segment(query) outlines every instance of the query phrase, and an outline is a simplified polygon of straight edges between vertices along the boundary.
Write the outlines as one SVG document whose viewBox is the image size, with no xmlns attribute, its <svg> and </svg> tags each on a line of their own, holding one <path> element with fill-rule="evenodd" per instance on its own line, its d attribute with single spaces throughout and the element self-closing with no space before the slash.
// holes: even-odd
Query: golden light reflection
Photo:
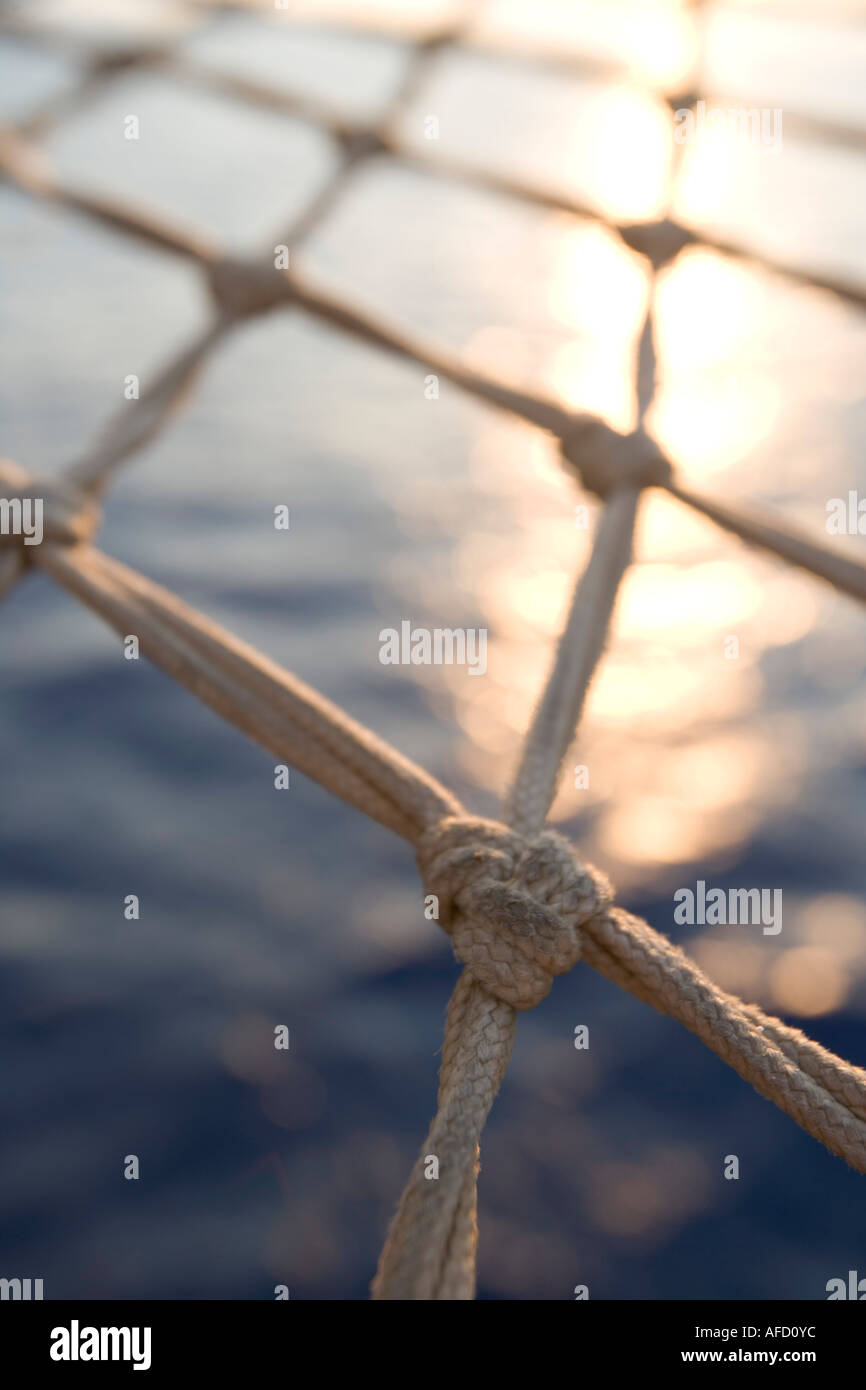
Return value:
<svg viewBox="0 0 866 1390">
<path fill-rule="evenodd" d="M 655 403 L 647 415 L 647 429 L 673 460 L 686 466 L 690 478 L 712 475 L 749 454 L 768 435 L 781 416 L 783 402 L 780 390 L 771 381 L 731 375 L 708 380 L 679 379 L 674 387 L 662 388 Z"/>
<path fill-rule="evenodd" d="M 627 43 L 622 45 L 623 29 L 617 24 L 616 52 L 621 53 L 624 49 L 628 61 L 650 82 L 658 84 L 664 90 L 682 89 L 689 80 L 698 52 L 698 36 L 690 14 L 682 4 L 644 4 L 628 6 L 626 31 L 628 35 Z"/>
<path fill-rule="evenodd" d="M 761 590 L 759 583 L 744 566 L 727 561 L 713 561 L 687 567 L 661 563 L 641 566 L 631 571 L 625 579 L 617 612 L 617 632 L 622 637 L 656 635 L 669 630 L 676 633 L 678 645 L 708 644 L 718 630 L 734 631 L 754 616 L 760 606 Z"/>
<path fill-rule="evenodd" d="M 848 989 L 847 982 L 836 957 L 829 951 L 817 946 L 802 946 L 785 951 L 772 966 L 769 973 L 769 984 L 774 1003 L 779 1010 L 807 1017 L 812 1017 L 837 1010 L 846 1000 Z"/>
<path fill-rule="evenodd" d="M 669 563 L 686 560 L 706 560 L 723 554 L 725 542 L 721 532 L 697 512 L 661 492 L 649 494 L 644 500 L 639 515 L 635 551 L 643 563 Z"/>
<path fill-rule="evenodd" d="M 688 942 L 687 952 L 721 989 L 741 996 L 748 1000 L 754 1000 L 759 996 L 767 965 L 767 951 L 754 943 L 717 939 L 712 936 Z"/>
<path fill-rule="evenodd" d="M 679 564 L 663 560 L 635 565 L 624 585 L 609 649 L 591 689 L 580 739 L 569 757 L 553 813 L 554 822 L 592 810 L 584 832 L 594 852 L 624 884 L 635 876 L 712 855 L 716 865 L 738 850 L 771 805 L 794 797 L 805 773 L 800 719 L 777 712 L 769 726 L 730 727 L 755 711 L 763 692 L 762 656 L 768 647 L 798 640 L 812 630 L 820 615 L 820 600 L 809 580 L 749 553 L 671 498 L 647 499 L 637 552 L 681 553 Z M 568 609 L 574 577 L 588 558 L 591 532 L 573 527 L 573 490 L 551 449 L 505 449 L 498 425 L 482 436 L 472 455 L 473 482 L 500 505 L 484 526 L 462 534 L 456 549 L 456 568 L 468 593 L 481 594 L 481 610 L 491 629 L 487 680 L 474 683 L 457 667 L 436 671 L 437 690 L 449 694 L 465 740 L 459 754 L 463 772 L 499 795 L 511 778 L 521 736 L 529 725 Z M 574 786 L 572 763 L 591 766 L 590 786 Z M 724 643 L 731 632 L 741 639 L 739 658 L 726 661 Z M 780 769 L 776 751 L 781 738 L 791 752 Z M 510 516 L 508 534 L 501 530 L 501 512 Z"/>
<path fill-rule="evenodd" d="M 518 516 L 529 514 L 538 522 L 551 521 L 557 518 L 551 507 L 560 504 L 565 514 L 571 513 L 574 503 L 574 484 L 563 469 L 558 448 L 553 438 L 519 421 L 503 423 L 491 421 L 470 449 L 467 461 L 467 473 L 474 485 L 490 493 L 494 497 L 512 502 L 511 512 Z M 481 533 L 473 532 L 463 540 L 470 542 Z"/>
<path fill-rule="evenodd" d="M 664 880 L 675 866 L 711 857 L 716 868 L 732 862 L 771 806 L 795 798 L 807 772 L 801 715 L 777 709 L 767 722 L 755 716 L 764 691 L 764 654 L 820 631 L 827 608 L 813 580 L 741 545 L 675 499 L 653 492 L 641 504 L 635 563 L 623 583 L 608 649 L 589 694 L 579 741 L 571 752 L 552 816 L 555 822 L 587 812 L 581 830 L 585 852 L 607 866 L 620 886 Z M 418 492 L 414 502 L 455 537 L 453 563 L 436 596 L 441 601 L 455 578 L 491 627 L 487 679 L 475 682 L 453 667 L 422 675 L 431 699 L 451 698 L 464 737 L 458 757 L 464 774 L 498 794 L 507 787 L 568 610 L 573 579 L 586 563 L 599 507 L 590 499 L 588 531 L 574 527 L 575 504 L 584 500 L 560 462 L 555 443 L 530 427 L 492 422 L 480 432 L 470 458 L 471 491 L 484 502 L 466 527 L 466 494 L 459 490 L 446 508 Z M 689 250 L 661 277 L 658 333 L 663 385 L 652 425 L 670 454 L 682 457 L 686 478 L 728 468 L 777 423 L 781 387 L 772 346 L 790 320 L 776 313 L 776 291 L 766 280 L 707 251 Z M 475 336 L 474 350 L 511 377 L 542 373 L 558 399 L 593 410 L 621 429 L 633 426 L 633 371 L 636 342 L 647 300 L 646 266 L 604 230 L 560 216 L 551 220 L 547 305 L 552 332 L 521 336 L 495 325 Z M 735 990 L 767 992 L 770 956 L 749 944 L 702 942 L 699 947 L 714 975 Z M 794 959 L 775 975 L 773 988 L 807 1008 Z M 782 456 L 762 473 L 768 488 L 793 486 Z M 832 972 L 824 960 L 811 1005 L 831 996 Z M 590 785 L 573 786 L 572 764 L 589 766 Z M 842 955 L 828 942 L 803 938 L 803 944 L 828 950 L 837 967 Z M 727 659 L 725 644 L 732 634 L 740 641 L 736 660 Z M 779 743 L 789 751 L 780 767 Z"/>
<path fill-rule="evenodd" d="M 462 15 L 461 0 L 291 0 L 292 18 L 327 24 L 370 27 L 374 33 L 393 27 L 397 32 L 420 36 L 457 21 Z M 243 0 L 247 5 L 260 5 L 263 0 Z"/>
<path fill-rule="evenodd" d="M 724 122 L 717 124 L 708 122 L 701 131 L 701 137 L 684 146 L 675 195 L 675 214 L 690 225 L 724 225 L 725 211 L 729 204 L 736 206 L 742 197 L 742 185 L 748 174 L 755 176 L 755 165 L 744 167 L 743 144 L 731 139 Z"/>
<path fill-rule="evenodd" d="M 495 693 L 497 715 L 502 724 L 516 735 L 524 731 L 540 692 L 541 684 L 550 657 L 549 644 L 541 642 L 530 644 L 498 644 L 495 653 L 489 655 L 489 682 L 472 682 L 478 688 L 488 683 Z M 483 690 L 469 690 L 465 672 L 453 668 L 442 668 L 444 677 L 453 693 L 460 699 L 459 720 L 474 718 L 463 713 L 468 707 L 485 708 L 488 698 Z"/>
<path fill-rule="evenodd" d="M 586 709 L 601 722 L 621 726 L 636 726 L 646 734 L 650 729 L 657 735 L 679 733 L 683 727 L 700 720 L 720 719 L 741 716 L 754 707 L 764 686 L 759 672 L 743 663 L 725 663 L 717 653 L 702 660 L 692 660 L 668 650 L 649 647 L 635 653 L 633 661 L 612 654 L 598 673 L 589 696 Z"/>
<path fill-rule="evenodd" d="M 697 812 L 676 798 L 638 794 L 625 803 L 611 807 L 604 812 L 597 829 L 599 843 L 608 855 L 631 864 L 670 864 L 685 863 L 713 853 L 744 838 L 751 827 L 741 814 L 707 816 Z"/>
<path fill-rule="evenodd" d="M 773 745 L 756 731 L 737 731 L 733 730 L 696 744 L 668 751 L 658 762 L 658 777 L 662 791 L 701 811 L 732 807 L 749 800 L 774 769 L 777 756 Z"/>
<path fill-rule="evenodd" d="M 696 249 L 687 251 L 658 279 L 656 335 L 661 369 L 658 395 L 647 417 L 647 427 L 664 449 L 687 469 L 690 477 L 712 474 L 745 456 L 768 435 L 781 416 L 783 401 L 777 370 L 756 360 L 754 341 L 766 309 L 767 289 L 757 278 L 713 252 Z"/>
<path fill-rule="evenodd" d="M 573 219 L 560 219 L 561 234 L 551 272 L 546 301 L 551 315 L 574 335 L 557 350 L 548 369 L 548 380 L 557 397 L 572 408 L 591 410 L 621 432 L 634 427 L 636 413 L 631 379 L 636 342 L 647 303 L 649 283 L 644 263 L 607 230 L 594 225 L 575 225 Z"/>
<path fill-rule="evenodd" d="M 516 730 L 512 722 L 503 718 L 500 691 L 491 689 L 483 695 L 463 702 L 458 707 L 458 719 L 461 728 L 474 747 L 494 756 L 506 756 L 514 747 Z"/>
<path fill-rule="evenodd" d="M 531 626 L 539 633 L 549 635 L 559 635 L 574 576 L 565 569 L 542 569 L 529 574 L 501 575 L 502 595 L 505 604 L 518 619 Z"/>
<path fill-rule="evenodd" d="M 798 641 L 811 631 L 818 621 L 820 601 L 815 581 L 812 576 L 792 569 L 783 569 L 765 582 L 762 587 L 761 635 L 767 647 L 782 646 Z"/>
<path fill-rule="evenodd" d="M 665 214 L 672 146 L 670 113 L 663 104 L 650 101 L 626 85 L 606 85 L 600 90 L 592 120 L 588 122 L 580 149 L 575 152 L 577 168 L 589 168 L 589 183 L 594 201 L 609 218 L 619 221 L 643 221 L 659 217 Z"/>
<path fill-rule="evenodd" d="M 521 565 L 517 570 L 505 560 L 495 557 L 487 568 L 490 597 L 484 608 L 486 621 L 495 627 L 500 639 L 496 646 L 497 662 L 489 668 L 490 677 L 494 682 L 507 683 L 510 678 L 507 673 L 511 666 L 509 644 L 558 636 L 570 587 L 570 577 L 565 569 L 541 569 L 534 571 Z"/>
<path fill-rule="evenodd" d="M 866 905 L 848 894 L 825 894 L 811 900 L 801 908 L 799 915 L 799 933 L 804 941 L 832 952 L 838 961 L 846 964 L 856 961 L 866 964 Z"/>
<path fill-rule="evenodd" d="M 631 431 L 636 425 L 636 404 L 627 369 L 633 356 L 626 344 L 607 344 L 607 350 L 577 341 L 559 347 L 547 366 L 546 380 L 555 398 L 572 409 L 590 411 L 621 432 Z"/>
<path fill-rule="evenodd" d="M 59 31 L 66 30 L 76 38 L 97 38 L 107 45 L 110 36 L 111 46 L 123 46 L 124 40 L 133 46 L 149 35 L 158 36 L 162 40 L 193 26 L 195 18 L 171 0 L 49 0 L 45 3 L 32 7 L 33 13 L 27 20 L 37 28 L 54 31 L 55 42 Z"/>
<path fill-rule="evenodd" d="M 655 308 L 658 318 L 656 337 L 659 353 L 672 364 L 683 363 L 683 344 L 688 344 L 687 363 L 695 371 L 729 365 L 735 352 L 748 343 L 755 316 L 756 302 L 761 296 L 755 281 L 736 264 L 713 251 L 703 248 L 687 248 L 672 265 L 659 275 Z"/>
<path fill-rule="evenodd" d="M 547 299 L 548 307 L 553 318 L 573 330 L 606 338 L 614 332 L 619 338 L 624 331 L 634 333 L 642 321 L 649 293 L 649 281 L 645 262 L 608 231 L 596 224 L 576 225 L 572 218 L 559 218 L 557 225 L 562 229 L 552 267 Z"/>
<path fill-rule="evenodd" d="M 509 326 L 489 325 L 476 330 L 464 343 L 462 351 L 465 362 L 475 365 L 498 380 L 516 382 L 532 380 L 535 364 L 534 355 L 527 335 Z"/>
<path fill-rule="evenodd" d="M 697 37 L 690 16 L 679 0 L 641 0 L 637 3 L 608 3 L 601 7 L 596 0 L 496 0 L 495 4 L 483 7 L 472 32 L 486 42 L 496 42 L 525 51 L 528 46 L 543 54 L 570 50 L 582 56 L 588 54 L 628 67 L 647 84 L 667 90 L 685 89 L 696 57 Z"/>
<path fill-rule="evenodd" d="M 484 787 L 501 802 L 512 779 L 514 768 L 515 744 L 513 733 L 509 739 L 507 747 L 500 752 L 483 748 L 479 745 L 467 740 L 462 741 L 458 750 L 457 762 L 461 775 L 471 782 Z"/>
<path fill-rule="evenodd" d="M 590 410 L 619 430 L 629 430 L 635 423 L 634 395 L 631 380 L 635 348 L 648 297 L 648 278 L 645 263 L 609 231 L 597 225 L 580 223 L 571 216 L 553 215 L 547 227 L 549 274 L 544 304 L 550 316 L 551 329 L 532 335 L 494 324 L 474 332 L 464 347 L 465 358 L 504 380 L 526 383 L 538 379 L 539 385 L 560 402 L 573 408 Z M 556 323 L 567 331 L 556 334 Z"/>
<path fill-rule="evenodd" d="M 423 932 L 419 930 L 419 911 L 417 898 L 411 893 L 404 890 L 379 890 L 373 898 L 353 904 L 350 920 L 354 945 L 360 948 L 362 957 L 367 957 L 366 947 L 372 947 L 369 956 L 374 968 L 380 968 L 382 956 L 386 954 L 404 962 L 425 950 L 427 945 Z M 362 960 L 355 959 L 355 968 L 361 968 Z"/>
</svg>

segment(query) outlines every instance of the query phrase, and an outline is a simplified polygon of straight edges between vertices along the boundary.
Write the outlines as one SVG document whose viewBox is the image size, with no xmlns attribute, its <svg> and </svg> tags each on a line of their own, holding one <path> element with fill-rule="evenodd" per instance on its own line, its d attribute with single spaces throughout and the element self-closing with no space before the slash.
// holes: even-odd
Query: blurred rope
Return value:
<svg viewBox="0 0 866 1390">
<path fill-rule="evenodd" d="M 0 485 L 9 501 L 41 500 L 45 509 L 45 540 L 28 548 L 18 536 L 0 536 L 0 595 L 35 565 L 123 635 L 135 634 L 145 655 L 250 738 L 414 845 L 425 889 L 439 900 L 441 921 L 464 968 L 448 1009 L 436 1115 L 393 1220 L 371 1291 L 377 1299 L 468 1299 L 475 1288 L 476 1188 L 480 1135 L 510 1058 L 517 1013 L 543 1000 L 554 978 L 582 959 L 630 993 L 683 1023 L 763 1095 L 858 1171 L 866 1172 L 866 1072 L 838 1058 L 796 1030 L 715 987 L 679 949 L 641 920 L 612 905 L 611 886 L 545 823 L 609 631 L 620 583 L 630 561 L 639 499 L 645 487 L 660 487 L 742 539 L 812 573 L 859 600 L 866 600 L 866 568 L 774 521 L 722 505 L 685 487 L 641 424 L 654 391 L 656 371 L 652 295 L 639 345 L 637 369 L 638 428 L 623 436 L 589 413 L 578 414 L 469 370 L 459 359 L 392 328 L 268 262 L 236 260 L 200 237 L 113 202 L 66 188 L 39 162 L 26 130 L 0 132 L 0 172 L 22 189 L 194 261 L 205 276 L 215 304 L 214 321 L 60 478 L 39 482 L 16 464 L 0 464 Z M 589 563 L 579 581 L 547 685 L 527 736 L 502 823 L 473 816 L 437 781 L 317 692 L 154 583 L 93 547 L 101 496 L 117 466 L 155 436 L 184 397 L 210 350 L 240 319 L 281 305 L 299 309 L 375 347 L 428 366 L 470 394 L 555 434 L 565 461 L 604 503 Z M 381 154 L 412 160 L 394 135 L 396 118 L 422 80 L 435 54 L 461 40 L 463 22 L 416 42 L 402 89 L 378 126 L 353 127 L 310 105 L 299 113 L 325 127 L 343 149 L 336 174 L 286 235 L 293 247 L 303 242 L 328 212 L 359 162 Z M 666 219 L 654 224 L 613 226 L 626 243 L 648 258 L 654 274 L 693 241 L 753 259 Z M 438 161 L 447 174 L 535 201 L 605 219 L 564 199 Z M 287 98 L 213 75 L 206 80 L 245 98 L 289 107 Z M 195 73 L 172 54 L 144 50 L 116 68 L 162 61 L 193 81 Z M 866 301 L 860 289 L 785 270 L 858 304 Z M 90 82 L 107 80 L 111 63 L 94 63 Z M 438 1179 L 427 1177 L 429 1157 L 438 1159 Z"/>
<path fill-rule="evenodd" d="M 475 1194 L 479 1137 L 505 1071 L 513 1043 L 515 1011 L 533 1007 L 545 997 L 554 978 L 582 959 L 637 997 L 680 1021 L 801 1126 L 861 1172 L 866 1171 L 866 1072 L 843 1061 L 790 1027 L 716 988 L 682 952 L 638 918 L 611 906 L 609 885 L 597 871 L 580 863 L 564 838 L 542 828 L 588 687 L 600 658 L 619 583 L 628 560 L 636 512 L 636 490 L 624 487 L 607 502 L 589 563 L 580 580 L 549 682 L 526 740 L 524 753 L 508 803 L 509 825 L 474 817 L 438 782 L 316 691 L 177 599 L 174 595 L 79 539 L 94 520 L 89 501 L 56 516 L 50 538 L 30 551 L 31 561 L 123 635 L 136 633 L 143 653 L 250 738 L 415 845 L 426 890 L 439 898 L 441 921 L 464 968 L 448 1011 L 437 1113 L 394 1219 L 373 1287 L 375 1298 L 469 1298 L 474 1290 Z M 424 1170 L 431 1154 L 439 1160 L 439 1181 L 429 1181 Z M 19 494 L 28 494 L 16 469 Z"/>
</svg>

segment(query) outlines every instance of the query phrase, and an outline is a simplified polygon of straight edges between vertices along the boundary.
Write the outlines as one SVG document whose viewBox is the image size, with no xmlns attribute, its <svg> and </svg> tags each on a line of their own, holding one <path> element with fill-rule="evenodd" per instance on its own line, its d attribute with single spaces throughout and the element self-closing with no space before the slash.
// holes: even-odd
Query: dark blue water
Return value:
<svg viewBox="0 0 866 1390">
<path fill-rule="evenodd" d="M 0 1275 L 42 1278 L 48 1298 L 271 1298 L 278 1282 L 296 1298 L 363 1299 L 391 1213 L 432 1115 L 444 1007 L 457 974 L 446 938 L 426 920 L 410 848 L 293 772 L 289 791 L 274 790 L 274 762 L 145 662 L 125 662 L 118 638 L 40 576 L 27 578 L 0 611 L 2 1134 L 0 1142 Z M 373 353 L 294 313 L 247 323 L 217 349 L 183 412 L 119 475 L 99 543 L 297 672 L 491 815 L 510 775 L 589 536 L 573 525 L 578 493 L 545 437 L 445 390 L 429 402 L 421 369 Z M 573 761 L 590 766 L 590 789 L 563 788 L 555 820 L 619 884 L 621 902 L 692 950 L 711 973 L 855 1061 L 866 1063 L 864 632 L 862 609 L 655 499 L 642 517 L 639 558 Z M 683 1031 L 580 966 L 520 1022 L 513 1061 L 485 1134 L 479 1190 L 481 1297 L 568 1299 L 579 1282 L 596 1298 L 824 1298 L 827 1280 L 866 1267 L 862 1182 Z M 362 176 L 307 254 L 306 268 L 489 367 L 626 423 L 633 407 L 628 374 L 647 284 L 646 266 L 600 228 L 379 164 Z M 662 302 L 662 385 L 656 427 L 690 480 L 725 499 L 772 503 L 816 536 L 863 558 L 862 536 L 826 537 L 826 500 L 863 486 L 862 316 L 823 295 L 697 252 L 672 270 Z M 205 325 L 206 298 L 189 267 L 3 188 L 0 215 L 4 251 L 0 413 L 5 451 L 36 472 L 68 462 L 123 405 L 123 378 L 152 373 Z M 69 118 L 44 143 L 67 173 L 197 220 L 238 247 L 267 246 L 332 167 L 333 151 L 291 123 L 134 76 Z M 487 626 L 489 673 L 380 665 L 378 632 L 407 618 L 434 626 Z M 781 888 L 784 928 L 676 926 L 672 892 L 702 878 L 716 886 Z M 362 95 L 392 88 L 402 49 L 370 46 Z M 118 144 L 113 114 L 135 108 L 162 127 L 134 153 Z M 465 72 L 454 69 L 436 103 L 465 103 Z M 840 172 L 836 224 L 857 215 Z M 345 46 L 321 79 L 341 91 Z M 273 530 L 276 505 L 291 506 L 291 531 Z M 290 1028 L 288 1054 L 272 1047 L 277 1024 Z M 724 1180 L 726 1155 L 739 1156 L 739 1180 Z M 578 1024 L 591 1031 L 587 1053 L 572 1046 Z M 128 894 L 140 897 L 140 919 L 123 916 Z M 124 1179 L 127 1155 L 139 1157 L 140 1179 Z M 784 154 L 793 187 L 802 150 Z"/>
</svg>

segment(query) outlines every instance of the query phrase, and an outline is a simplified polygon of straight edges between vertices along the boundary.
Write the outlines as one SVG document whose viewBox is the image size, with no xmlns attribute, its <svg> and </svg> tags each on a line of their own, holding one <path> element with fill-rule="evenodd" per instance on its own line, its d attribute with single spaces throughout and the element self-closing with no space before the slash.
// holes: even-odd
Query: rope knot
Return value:
<svg viewBox="0 0 866 1390">
<path fill-rule="evenodd" d="M 211 263 L 207 268 L 211 292 L 222 310 L 233 317 L 257 315 L 291 299 L 294 291 L 286 275 L 267 264 L 258 264 L 231 257 L 225 257 Z"/>
<path fill-rule="evenodd" d="M 101 521 L 101 512 L 95 501 L 61 479 L 40 480 L 32 478 L 26 470 L 8 460 L 0 460 L 0 548 L 11 546 L 22 551 L 25 557 L 30 549 L 44 542 L 73 545 L 91 539 Z"/>
<path fill-rule="evenodd" d="M 641 429 L 626 435 L 619 434 L 601 421 L 589 419 L 577 421 L 561 442 L 561 451 L 565 459 L 577 469 L 584 487 L 603 499 L 619 486 L 629 483 L 640 487 L 665 485 L 671 481 L 672 473 L 671 466 L 655 442 Z"/>
<path fill-rule="evenodd" d="M 440 923 L 451 936 L 455 955 L 494 996 L 520 1010 L 532 1008 L 547 996 L 554 976 L 570 971 L 580 956 L 581 927 L 612 898 L 611 887 L 600 873 L 579 863 L 566 839 L 548 829 L 529 840 L 499 822 L 464 815 L 444 818 L 422 834 L 417 846 L 417 857 L 426 891 L 439 897 Z"/>
</svg>

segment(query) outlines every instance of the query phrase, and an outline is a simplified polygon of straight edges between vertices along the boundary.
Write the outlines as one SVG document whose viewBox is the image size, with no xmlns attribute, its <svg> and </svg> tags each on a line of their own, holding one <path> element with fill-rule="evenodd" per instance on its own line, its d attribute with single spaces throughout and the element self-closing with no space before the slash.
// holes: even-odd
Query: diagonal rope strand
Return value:
<svg viewBox="0 0 866 1390">
<path fill-rule="evenodd" d="M 255 741 L 291 761 L 334 794 L 416 843 L 423 829 L 445 817 L 465 815 L 459 802 L 430 776 L 308 686 L 153 583 L 87 545 L 50 545 L 39 548 L 38 565 L 122 634 L 137 632 L 143 649 L 160 666 Z M 864 1164 L 860 1126 L 866 1125 L 866 1073 L 845 1063 L 801 1033 L 716 988 L 682 952 L 640 920 L 618 909 L 593 914 L 583 925 L 582 957 L 601 973 L 684 1024 L 812 1133 L 858 1168 Z M 443 1057 L 464 1055 L 458 1043 L 449 1039 Z M 813 1101 L 824 1114 L 817 1117 L 808 1110 Z M 454 1015 L 459 1023 L 467 1009 L 463 1005 Z"/>
<path fill-rule="evenodd" d="M 842 1061 L 800 1033 L 717 988 L 684 953 L 642 921 L 619 909 L 594 917 L 585 928 L 583 956 L 587 963 L 640 999 L 681 1022 L 766 1098 L 770 1099 L 834 1153 L 862 1172 L 866 1171 L 866 1072 Z"/>
<path fill-rule="evenodd" d="M 38 566 L 122 634 L 136 634 L 145 654 L 243 733 L 415 845 L 425 884 L 432 875 L 462 972 L 448 1010 L 436 1117 L 392 1223 L 373 1288 L 374 1298 L 467 1299 L 474 1295 L 479 1138 L 511 1055 L 516 1009 L 532 1007 L 579 957 L 637 997 L 679 1021 L 766 1097 L 857 1170 L 866 1172 L 866 1072 L 841 1060 L 796 1030 L 717 988 L 682 951 L 639 919 L 611 905 L 609 885 L 544 824 L 606 640 L 621 579 L 629 563 L 641 488 L 658 485 L 738 537 L 820 577 L 854 598 L 866 599 L 866 567 L 766 518 L 728 508 L 685 487 L 642 428 L 622 437 L 590 414 L 573 415 L 557 404 L 492 379 L 298 276 L 224 255 L 208 238 L 113 200 L 67 188 L 48 171 L 31 138 L 38 129 L 38 116 L 28 125 L 0 132 L 0 172 L 27 192 L 190 260 L 202 271 L 219 310 L 214 325 L 167 367 L 133 412 L 125 411 L 59 482 L 44 485 L 50 500 L 46 541 L 34 554 L 0 536 L 0 596 L 31 566 Z M 85 543 L 99 522 L 93 501 L 118 464 L 157 435 L 219 339 L 242 317 L 289 304 L 374 347 L 433 369 L 470 395 L 553 433 L 586 486 L 605 501 L 588 566 L 578 583 L 547 686 L 532 722 L 507 806 L 507 825 L 470 816 L 449 791 L 325 698 L 156 584 Z M 310 102 L 296 102 L 296 114 L 324 128 L 343 149 L 337 171 L 297 220 L 286 240 L 296 247 L 325 219 L 361 162 L 379 155 L 531 203 L 591 215 L 650 261 L 650 302 L 637 348 L 636 390 L 641 422 L 653 397 L 655 383 L 654 300 L 657 271 L 692 243 L 771 268 L 762 257 L 666 219 L 655 224 L 620 225 L 562 195 L 451 159 L 423 158 L 401 144 L 397 117 L 422 86 L 434 54 L 466 37 L 471 6 L 457 24 L 412 45 L 401 91 L 375 127 L 355 125 Z M 866 291 L 785 267 L 784 273 L 862 304 Z M 254 83 L 236 82 L 234 95 L 286 109 L 291 101 Z M 158 56 L 143 50 L 131 63 L 160 61 L 182 71 L 169 49 Z M 110 63 L 95 66 L 78 93 L 109 77 Z M 0 473 L 21 493 L 22 470 L 0 464 Z M 233 79 L 212 76 L 213 85 L 228 90 Z"/>
<path fill-rule="evenodd" d="M 447 1013 L 437 1112 L 403 1194 L 388 1235 L 371 1292 L 375 1300 L 417 1300 L 472 1299 L 475 1287 L 476 1205 L 476 1177 L 481 1133 L 510 1059 L 515 1030 L 515 1009 L 493 997 L 465 970 L 454 991 Z M 429 1177 L 431 1157 L 438 1165 L 435 1178 Z"/>
<path fill-rule="evenodd" d="M 433 779 L 323 697 L 158 586 L 86 544 L 52 543 L 38 547 L 34 562 L 122 634 L 137 633 L 143 652 L 251 738 L 294 764 L 337 795 L 418 845 L 429 830 L 455 820 L 471 829 L 468 866 L 473 867 L 483 841 L 457 800 Z M 641 999 L 682 1022 L 741 1075 L 835 1153 L 866 1172 L 866 1075 L 790 1028 L 715 988 L 684 954 L 639 919 L 598 905 L 579 916 L 585 961 Z M 470 1298 L 474 1287 L 475 1197 L 479 1137 L 509 1059 L 514 1035 L 514 1007 L 473 977 L 474 965 L 462 973 L 448 1017 L 438 1111 L 391 1228 L 373 1290 L 374 1298 Z M 515 912 L 519 935 L 546 931 L 544 914 L 531 907 L 532 891 L 563 912 L 569 893 L 561 883 L 549 894 L 529 869 L 530 897 L 498 896 L 496 914 Z M 579 708 L 592 671 L 589 663 L 555 662 L 549 708 L 561 724 L 562 710 Z M 603 583 L 577 584 L 585 596 L 584 620 L 591 631 L 611 612 L 620 563 Z M 615 518 L 620 557 L 627 553 L 634 516 L 634 489 L 625 489 L 608 502 L 604 517 Z M 429 1183 L 424 1167 L 432 1154 L 445 1178 Z M 598 527 L 594 554 L 613 522 Z M 506 942 L 494 922 L 493 949 Z"/>
<path fill-rule="evenodd" d="M 711 520 L 717 525 L 752 545 L 768 550 L 776 556 L 830 583 L 835 589 L 861 601 L 866 601 L 866 566 L 840 552 L 820 545 L 789 527 L 783 528 L 770 519 L 727 507 L 679 483 L 672 483 L 667 487 L 671 494 Z"/>
<path fill-rule="evenodd" d="M 142 651 L 171 676 L 253 740 L 315 779 L 337 796 L 404 837 L 411 838 L 429 822 L 460 810 L 459 803 L 430 777 L 317 692 L 159 586 L 91 547 L 41 546 L 37 565 L 104 619 L 121 635 L 136 634 Z"/>
<path fill-rule="evenodd" d="M 430 1182 L 424 1167 L 424 1153 L 418 1158 L 388 1235 L 372 1290 L 374 1299 L 472 1298 L 474 1294 L 475 1208 L 480 1135 L 514 1045 L 515 1009 L 495 998 L 465 969 L 458 983 L 447 1018 L 438 1110 L 426 1140 L 426 1152 L 439 1155 L 440 1164 L 460 1165 L 446 1183 Z M 520 836 L 533 837 L 541 828 L 555 795 L 557 780 L 605 642 L 620 581 L 630 561 L 639 489 L 628 485 L 614 492 L 603 511 L 588 564 L 576 585 L 572 605 L 545 690 L 527 736 L 505 812 L 506 821 Z M 430 1284 L 426 1251 L 437 1250 L 437 1280 Z M 457 1148 L 453 1132 L 471 1139 L 470 1147 Z M 459 1073 L 457 1080 L 446 1062 L 453 1056 Z M 498 1078 L 492 1095 L 487 1091 L 490 1074 Z M 490 1019 L 490 1029 L 481 1035 L 480 1019 Z M 455 1184 L 463 1197 L 459 1204 L 454 1201 Z M 472 1000 L 472 1009 L 462 1007 L 465 999 Z"/>
<path fill-rule="evenodd" d="M 581 716 L 586 695 L 606 641 L 613 607 L 622 578 L 630 562 L 639 491 L 627 485 L 614 494 L 603 510 L 589 562 L 576 588 L 567 622 L 558 647 L 554 665 L 524 743 L 521 760 L 505 806 L 505 821 L 524 835 L 535 834 L 540 829 L 555 798 L 558 779 Z"/>
</svg>

